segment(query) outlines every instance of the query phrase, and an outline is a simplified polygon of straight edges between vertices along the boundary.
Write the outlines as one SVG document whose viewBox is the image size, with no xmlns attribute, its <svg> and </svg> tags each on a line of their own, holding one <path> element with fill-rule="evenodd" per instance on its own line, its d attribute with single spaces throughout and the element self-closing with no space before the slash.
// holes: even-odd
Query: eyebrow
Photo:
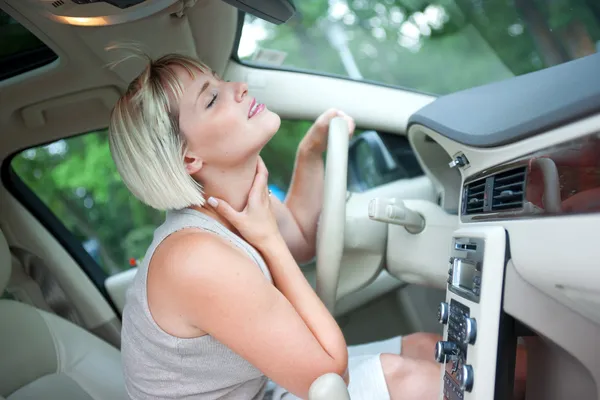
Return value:
<svg viewBox="0 0 600 400">
<path fill-rule="evenodd" d="M 206 89 L 208 88 L 209 84 L 209 80 L 206 80 L 203 85 L 196 98 L 195 102 L 196 104 L 199 98 Z"/>
</svg>

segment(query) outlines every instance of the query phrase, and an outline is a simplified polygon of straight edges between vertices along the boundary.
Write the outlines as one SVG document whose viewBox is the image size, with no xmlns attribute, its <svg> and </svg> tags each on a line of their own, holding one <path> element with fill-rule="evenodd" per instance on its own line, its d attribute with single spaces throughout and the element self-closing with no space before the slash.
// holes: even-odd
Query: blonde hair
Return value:
<svg viewBox="0 0 600 400">
<path fill-rule="evenodd" d="M 204 205 L 205 201 L 201 184 L 192 178 L 186 170 L 184 160 L 186 149 L 186 141 L 179 128 L 179 112 L 177 104 L 182 95 L 184 88 L 172 67 L 177 66 L 184 68 L 193 78 L 198 73 L 211 73 L 210 67 L 190 57 L 176 54 L 168 54 L 154 61 L 147 56 L 148 64 L 139 76 L 132 81 L 124 95 L 118 100 L 111 113 L 109 128 L 109 145 L 112 156 L 122 180 L 134 196 L 146 204 L 158 210 L 180 209 L 194 205 Z"/>
</svg>

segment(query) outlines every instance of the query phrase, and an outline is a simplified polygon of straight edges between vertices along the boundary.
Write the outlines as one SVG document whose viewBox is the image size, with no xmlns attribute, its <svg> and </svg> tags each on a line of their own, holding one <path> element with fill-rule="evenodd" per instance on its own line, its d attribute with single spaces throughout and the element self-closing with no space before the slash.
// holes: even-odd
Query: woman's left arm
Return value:
<svg viewBox="0 0 600 400">
<path fill-rule="evenodd" d="M 341 111 L 334 109 L 330 109 L 317 118 L 300 143 L 297 151 L 293 175 L 288 193 L 283 203 L 274 197 L 271 200 L 280 231 L 290 251 L 298 263 L 304 263 L 309 261 L 315 256 L 317 225 L 323 203 L 324 181 L 324 168 L 323 153 L 327 147 L 327 139 L 330 121 L 337 116 L 345 118 L 349 127 L 350 135 L 354 132 L 355 124 L 353 119 Z"/>
</svg>

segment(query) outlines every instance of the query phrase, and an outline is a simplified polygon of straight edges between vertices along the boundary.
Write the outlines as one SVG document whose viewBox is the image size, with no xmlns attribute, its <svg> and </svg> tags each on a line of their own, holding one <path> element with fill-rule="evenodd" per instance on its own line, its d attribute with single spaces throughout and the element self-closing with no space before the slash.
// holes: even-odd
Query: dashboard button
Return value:
<svg viewBox="0 0 600 400">
<path fill-rule="evenodd" d="M 472 391 L 474 380 L 474 376 L 473 369 L 471 365 L 463 365 L 461 370 L 460 377 L 460 388 L 465 391 L 470 392 Z"/>
<path fill-rule="evenodd" d="M 442 324 L 447 324 L 449 315 L 449 307 L 448 303 L 444 302 L 441 302 L 439 306 L 438 305 L 437 316 L 438 322 Z"/>
<path fill-rule="evenodd" d="M 476 340 L 477 332 L 477 324 L 475 319 L 473 318 L 466 317 L 464 321 L 465 328 L 464 331 L 463 342 L 466 344 L 474 344 Z"/>
<path fill-rule="evenodd" d="M 437 362 L 442 363 L 449 362 L 447 361 L 455 359 L 460 351 L 457 344 L 452 342 L 446 341 L 438 341 L 435 347 L 435 358 Z"/>
</svg>

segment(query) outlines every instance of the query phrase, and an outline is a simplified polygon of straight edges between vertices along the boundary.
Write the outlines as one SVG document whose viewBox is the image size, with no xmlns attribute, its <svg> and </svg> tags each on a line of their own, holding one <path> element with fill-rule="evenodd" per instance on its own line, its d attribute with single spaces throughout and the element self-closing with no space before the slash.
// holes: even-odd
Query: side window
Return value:
<svg viewBox="0 0 600 400">
<path fill-rule="evenodd" d="M 141 259 L 152 239 L 153 231 L 164 219 L 163 213 L 147 206 L 137 200 L 128 190 L 118 174 L 110 153 L 106 131 L 102 130 L 81 135 L 23 151 L 13 158 L 11 165 L 16 173 L 32 191 L 36 194 L 75 237 L 109 276 L 130 268 L 130 259 Z"/>
</svg>

